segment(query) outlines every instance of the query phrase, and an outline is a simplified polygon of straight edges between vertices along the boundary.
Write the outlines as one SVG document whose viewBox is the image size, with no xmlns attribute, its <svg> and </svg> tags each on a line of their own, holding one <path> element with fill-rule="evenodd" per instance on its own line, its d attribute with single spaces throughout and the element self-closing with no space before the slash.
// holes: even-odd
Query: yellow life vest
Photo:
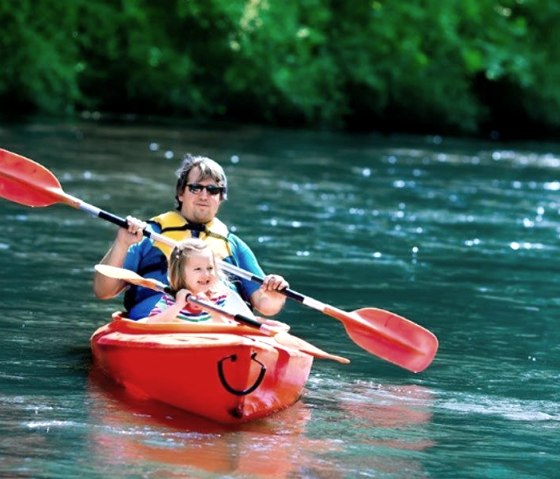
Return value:
<svg viewBox="0 0 560 479">
<path fill-rule="evenodd" d="M 158 224 L 161 229 L 161 234 L 166 236 L 178 242 L 193 237 L 193 230 L 200 231 L 199 238 L 205 241 L 210 246 L 217 258 L 224 259 L 232 254 L 231 248 L 227 237 L 229 233 L 227 226 L 217 218 L 203 225 L 201 229 L 199 230 L 199 225 L 191 225 L 181 214 L 176 211 L 169 211 L 153 218 L 148 222 Z M 168 260 L 173 248 L 156 240 L 153 245 L 161 250 Z"/>
</svg>

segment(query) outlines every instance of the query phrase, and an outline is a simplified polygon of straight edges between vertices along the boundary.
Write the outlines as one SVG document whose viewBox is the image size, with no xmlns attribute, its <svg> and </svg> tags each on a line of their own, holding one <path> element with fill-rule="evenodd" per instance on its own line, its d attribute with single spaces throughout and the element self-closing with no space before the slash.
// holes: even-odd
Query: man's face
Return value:
<svg viewBox="0 0 560 479">
<path fill-rule="evenodd" d="M 220 194 L 210 194 L 206 188 L 200 189 L 199 186 L 220 186 L 211 178 L 200 179 L 200 171 L 198 168 L 193 168 L 189 173 L 187 179 L 187 185 L 182 193 L 178 195 L 178 199 L 182 204 L 180 212 L 189 222 L 200 223 L 206 223 L 212 220 L 216 215 L 222 200 Z"/>
</svg>

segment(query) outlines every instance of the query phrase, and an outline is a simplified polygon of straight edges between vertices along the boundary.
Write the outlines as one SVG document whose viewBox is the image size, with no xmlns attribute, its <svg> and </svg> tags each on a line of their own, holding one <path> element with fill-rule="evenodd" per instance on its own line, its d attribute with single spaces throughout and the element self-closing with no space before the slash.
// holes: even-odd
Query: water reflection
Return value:
<svg viewBox="0 0 560 479">
<path fill-rule="evenodd" d="M 433 394 L 430 389 L 417 385 L 377 385 L 364 381 L 359 381 L 347 387 L 337 400 L 343 417 L 352 422 L 352 446 L 360 455 L 359 465 L 362 472 L 381 473 L 401 477 L 406 470 L 406 477 L 429 477 L 420 461 L 410 451 L 423 452 L 437 445 L 429 433 L 432 419 Z"/>
<path fill-rule="evenodd" d="M 342 410 L 359 423 L 371 428 L 397 429 L 428 424 L 432 417 L 431 406 L 434 400 L 432 391 L 428 388 L 417 385 L 386 385 L 374 387 L 368 382 L 359 381 L 350 388 L 349 392 L 340 396 L 339 403 Z M 429 441 L 422 441 L 417 448 L 421 449 L 430 445 Z"/>
<path fill-rule="evenodd" d="M 183 467 L 191 471 L 204 471 L 221 476 L 234 474 L 240 477 L 267 477 L 284 478 L 293 477 L 296 471 L 313 463 L 315 454 L 338 448 L 333 440 L 314 440 L 306 437 L 307 424 L 312 418 L 312 410 L 301 401 L 292 407 L 268 419 L 243 425 L 229 426 L 220 425 L 156 402 L 135 399 L 119 386 L 115 385 L 92 369 L 88 386 L 91 419 L 96 425 L 90 432 L 90 445 L 93 455 L 104 458 L 105 466 L 125 463 L 129 466 L 140 466 L 146 461 L 158 465 L 157 477 L 181 477 Z"/>
<path fill-rule="evenodd" d="M 265 420 L 234 426 L 223 426 L 155 402 L 136 399 L 92 368 L 87 388 L 90 421 L 96 425 L 89 432 L 90 453 L 104 461 L 96 467 L 109 469 L 118 464 L 134 469 L 142 468 L 149 462 L 153 477 L 179 477 L 187 471 L 191 474 L 201 471 L 215 476 L 269 478 L 314 477 L 343 478 L 359 466 L 360 473 L 379 471 L 393 474 L 403 470 L 410 471 L 415 478 L 425 476 L 421 463 L 410 455 L 410 451 L 425 451 L 434 445 L 428 433 L 431 418 L 432 393 L 429 389 L 414 385 L 375 385 L 360 381 L 347 385 L 334 401 L 338 407 L 324 404 L 328 393 L 314 401 L 312 394 L 292 407 Z M 332 430 L 325 428 L 325 414 L 330 415 Z M 348 455 L 348 451 L 358 453 L 358 458 Z M 344 432 L 337 430 L 337 425 L 345 428 Z"/>
</svg>

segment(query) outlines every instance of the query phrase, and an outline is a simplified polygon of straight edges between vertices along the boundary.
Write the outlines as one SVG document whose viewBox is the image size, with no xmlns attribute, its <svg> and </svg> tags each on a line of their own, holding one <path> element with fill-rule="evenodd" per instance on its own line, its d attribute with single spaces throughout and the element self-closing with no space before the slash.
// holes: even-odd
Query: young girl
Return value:
<svg viewBox="0 0 560 479">
<path fill-rule="evenodd" d="M 187 295 L 192 294 L 205 301 L 210 302 L 222 307 L 231 302 L 231 296 L 237 294 L 227 286 L 227 280 L 219 268 L 211 248 L 203 240 L 192 238 L 182 242 L 174 248 L 169 259 L 168 277 L 171 289 L 175 292 L 175 297 L 165 293 L 156 304 L 147 318 L 147 322 L 171 322 L 184 320 L 194 322 L 207 321 L 211 319 L 221 322 L 231 322 L 218 316 L 212 316 L 197 305 L 187 301 Z M 250 312 L 243 302 L 246 309 Z"/>
</svg>

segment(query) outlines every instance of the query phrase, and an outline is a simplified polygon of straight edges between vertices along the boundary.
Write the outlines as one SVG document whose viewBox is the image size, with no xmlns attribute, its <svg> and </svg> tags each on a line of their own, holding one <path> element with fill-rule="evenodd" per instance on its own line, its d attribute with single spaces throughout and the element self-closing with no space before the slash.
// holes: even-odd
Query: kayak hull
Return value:
<svg viewBox="0 0 560 479">
<path fill-rule="evenodd" d="M 313 357 L 299 350 L 277 343 L 274 339 L 248 327 L 224 324 L 184 323 L 154 324 L 140 323 L 123 318 L 118 314 L 114 314 L 112 322 L 98 329 L 91 337 L 91 342 L 94 364 L 104 373 L 137 397 L 159 401 L 220 423 L 229 424 L 241 423 L 265 417 L 290 406 L 298 400 L 302 393 L 312 367 Z"/>
</svg>

